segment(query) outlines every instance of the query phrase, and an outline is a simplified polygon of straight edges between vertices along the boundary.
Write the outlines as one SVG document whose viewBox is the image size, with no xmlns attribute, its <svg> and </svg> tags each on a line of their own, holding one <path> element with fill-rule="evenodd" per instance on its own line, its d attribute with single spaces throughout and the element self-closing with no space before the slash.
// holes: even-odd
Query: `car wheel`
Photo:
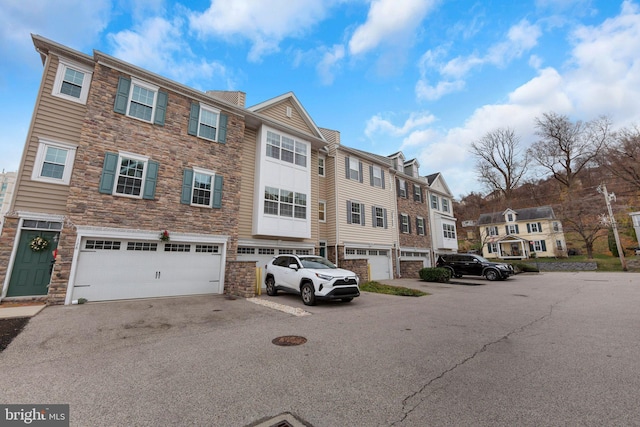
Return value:
<svg viewBox="0 0 640 427">
<path fill-rule="evenodd" d="M 354 299 L 351 297 L 347 297 L 349 298 L 342 298 L 341 301 L 347 303 L 352 301 Z"/>
<path fill-rule="evenodd" d="M 498 274 L 496 270 L 490 269 L 485 272 L 485 278 L 490 281 L 494 281 L 497 280 L 498 276 Z"/>
<path fill-rule="evenodd" d="M 266 286 L 266 291 L 269 296 L 276 296 L 278 291 L 277 290 L 275 286 L 274 278 L 270 276 L 269 278 L 268 276 L 265 282 Z"/>
<path fill-rule="evenodd" d="M 301 295 L 303 303 L 310 306 L 315 305 L 315 293 L 314 286 L 310 283 L 304 283 L 301 288 Z"/>
<path fill-rule="evenodd" d="M 451 267 L 447 267 L 445 268 L 449 271 L 450 277 L 451 278 L 456 277 L 455 272 Z"/>
</svg>

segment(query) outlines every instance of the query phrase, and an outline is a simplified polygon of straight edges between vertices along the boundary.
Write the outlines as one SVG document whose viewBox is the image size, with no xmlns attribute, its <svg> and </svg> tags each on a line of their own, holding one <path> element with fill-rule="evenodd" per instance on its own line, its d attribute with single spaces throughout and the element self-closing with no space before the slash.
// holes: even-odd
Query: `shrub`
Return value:
<svg viewBox="0 0 640 427">
<path fill-rule="evenodd" d="M 439 282 L 444 283 L 449 281 L 450 277 L 450 271 L 445 268 L 441 268 L 435 267 L 437 268 L 423 268 L 419 271 L 419 275 L 422 280 L 430 282 Z"/>
<path fill-rule="evenodd" d="M 514 262 L 516 263 L 512 263 L 512 265 L 516 274 L 522 272 L 539 272 L 539 270 L 536 266 L 529 264 L 521 262 Z"/>
</svg>

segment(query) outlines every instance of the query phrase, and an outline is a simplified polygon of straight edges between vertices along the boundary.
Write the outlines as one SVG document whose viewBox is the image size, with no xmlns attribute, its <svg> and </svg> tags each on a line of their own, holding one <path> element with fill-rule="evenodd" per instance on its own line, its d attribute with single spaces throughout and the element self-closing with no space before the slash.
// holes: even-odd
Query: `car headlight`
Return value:
<svg viewBox="0 0 640 427">
<path fill-rule="evenodd" d="M 318 273 L 316 273 L 316 276 L 321 279 L 326 281 L 330 281 L 334 278 L 331 276 Z"/>
</svg>

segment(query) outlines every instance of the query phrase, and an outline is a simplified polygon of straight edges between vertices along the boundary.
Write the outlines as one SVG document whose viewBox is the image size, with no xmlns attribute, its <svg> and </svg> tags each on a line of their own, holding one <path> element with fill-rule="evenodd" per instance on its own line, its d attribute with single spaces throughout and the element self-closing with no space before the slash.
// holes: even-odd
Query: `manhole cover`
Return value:
<svg viewBox="0 0 640 427">
<path fill-rule="evenodd" d="M 274 339 L 272 341 L 273 344 L 281 346 L 295 346 L 303 344 L 307 342 L 307 338 L 300 336 L 282 336 Z"/>
</svg>

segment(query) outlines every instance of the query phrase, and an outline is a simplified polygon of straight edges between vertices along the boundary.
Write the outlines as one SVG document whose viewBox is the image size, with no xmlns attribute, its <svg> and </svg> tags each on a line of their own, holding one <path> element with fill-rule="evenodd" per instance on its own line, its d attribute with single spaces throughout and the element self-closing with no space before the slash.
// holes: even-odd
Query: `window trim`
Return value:
<svg viewBox="0 0 640 427">
<path fill-rule="evenodd" d="M 57 97 L 67 100 L 85 105 L 86 105 L 93 72 L 93 69 L 73 61 L 68 60 L 64 58 L 59 58 L 59 63 L 51 95 Z M 61 92 L 66 71 L 69 68 L 84 74 L 80 95 L 78 98 L 72 96 Z"/>
<path fill-rule="evenodd" d="M 398 178 L 398 196 L 404 198 L 408 198 L 406 181 L 402 178 Z"/>
<path fill-rule="evenodd" d="M 322 156 L 319 156 L 318 159 L 318 175 L 321 177 L 325 177 L 326 175 L 326 157 Z"/>
<path fill-rule="evenodd" d="M 142 121 L 147 123 L 154 124 L 159 95 L 159 86 L 154 85 L 141 80 L 137 78 L 132 76 L 130 80 L 130 85 L 125 114 L 128 117 Z M 138 86 L 147 90 L 154 92 L 154 99 L 152 108 L 151 113 L 151 118 L 147 120 L 130 114 L 130 110 L 134 88 L 134 86 Z"/>
<path fill-rule="evenodd" d="M 404 234 L 410 234 L 410 225 L 409 216 L 410 215 L 401 213 L 400 216 L 400 232 Z"/>
<path fill-rule="evenodd" d="M 197 127 L 197 137 L 210 141 L 217 142 L 219 141 L 220 128 L 221 116 L 221 111 L 218 109 L 206 104 L 200 103 L 199 106 L 198 118 Z M 200 130 L 202 124 L 202 114 L 203 110 L 216 114 L 217 116 L 215 127 L 215 139 L 209 138 L 205 136 L 201 135 Z"/>
<path fill-rule="evenodd" d="M 119 151 L 118 156 L 117 167 L 112 191 L 112 195 L 117 196 L 139 199 L 142 199 L 145 191 L 146 178 L 148 173 L 149 157 L 129 152 Z M 141 179 L 140 177 L 141 182 L 140 195 L 135 195 L 120 193 L 117 192 L 118 184 L 118 180 L 120 176 L 120 170 L 123 158 L 130 159 L 143 162 L 144 164 L 143 173 Z"/>
<path fill-rule="evenodd" d="M 384 189 L 384 173 L 383 169 L 379 166 L 375 165 L 371 165 L 371 186 Z M 376 172 L 379 172 L 379 176 L 376 176 Z M 379 179 L 379 184 L 375 181 Z"/>
<path fill-rule="evenodd" d="M 348 156 L 347 161 L 348 167 L 347 172 L 350 180 L 359 181 L 357 182 L 362 182 L 362 163 L 357 157 Z M 356 169 L 353 169 L 352 165 L 356 165 Z M 354 173 L 356 174 L 354 178 Z"/>
<path fill-rule="evenodd" d="M 194 166 L 192 167 L 193 173 L 193 177 L 191 185 L 190 205 L 196 207 L 201 207 L 212 208 L 213 206 L 215 187 L 215 183 L 216 175 L 215 171 L 210 170 Z M 210 201 L 209 205 L 194 203 L 193 198 L 195 188 L 194 185 L 195 185 L 196 173 L 209 176 L 211 179 L 210 197 Z"/>
<path fill-rule="evenodd" d="M 430 197 L 430 205 L 431 209 L 439 210 L 439 200 L 437 195 L 433 194 L 431 194 Z"/>
<path fill-rule="evenodd" d="M 31 179 L 35 181 L 43 182 L 62 185 L 69 185 L 72 173 L 77 147 L 77 145 L 43 138 L 38 138 L 39 142 L 38 148 L 34 162 Z M 45 176 L 41 176 L 43 166 L 45 162 L 47 149 L 50 147 L 67 150 L 67 154 L 65 159 L 63 175 L 60 179 Z"/>
<path fill-rule="evenodd" d="M 446 223 L 443 223 L 442 226 L 443 233 L 443 237 L 446 239 L 457 239 L 457 235 L 455 225 L 450 224 Z M 450 234 L 454 237 L 452 237 L 447 234 Z"/>
<path fill-rule="evenodd" d="M 326 201 L 322 200 L 319 200 L 318 205 L 318 216 L 319 222 L 324 223 L 328 222 L 326 217 L 327 215 L 326 205 Z M 320 220 L 320 213 L 322 213 L 324 218 Z"/>
<path fill-rule="evenodd" d="M 442 197 L 441 199 L 441 203 L 442 211 L 445 212 L 449 213 L 450 211 L 450 206 L 449 199 Z"/>
<path fill-rule="evenodd" d="M 417 218 L 416 216 L 416 231 L 418 235 L 422 235 L 422 236 L 426 235 L 425 219 L 422 217 L 418 216 Z"/>
</svg>

